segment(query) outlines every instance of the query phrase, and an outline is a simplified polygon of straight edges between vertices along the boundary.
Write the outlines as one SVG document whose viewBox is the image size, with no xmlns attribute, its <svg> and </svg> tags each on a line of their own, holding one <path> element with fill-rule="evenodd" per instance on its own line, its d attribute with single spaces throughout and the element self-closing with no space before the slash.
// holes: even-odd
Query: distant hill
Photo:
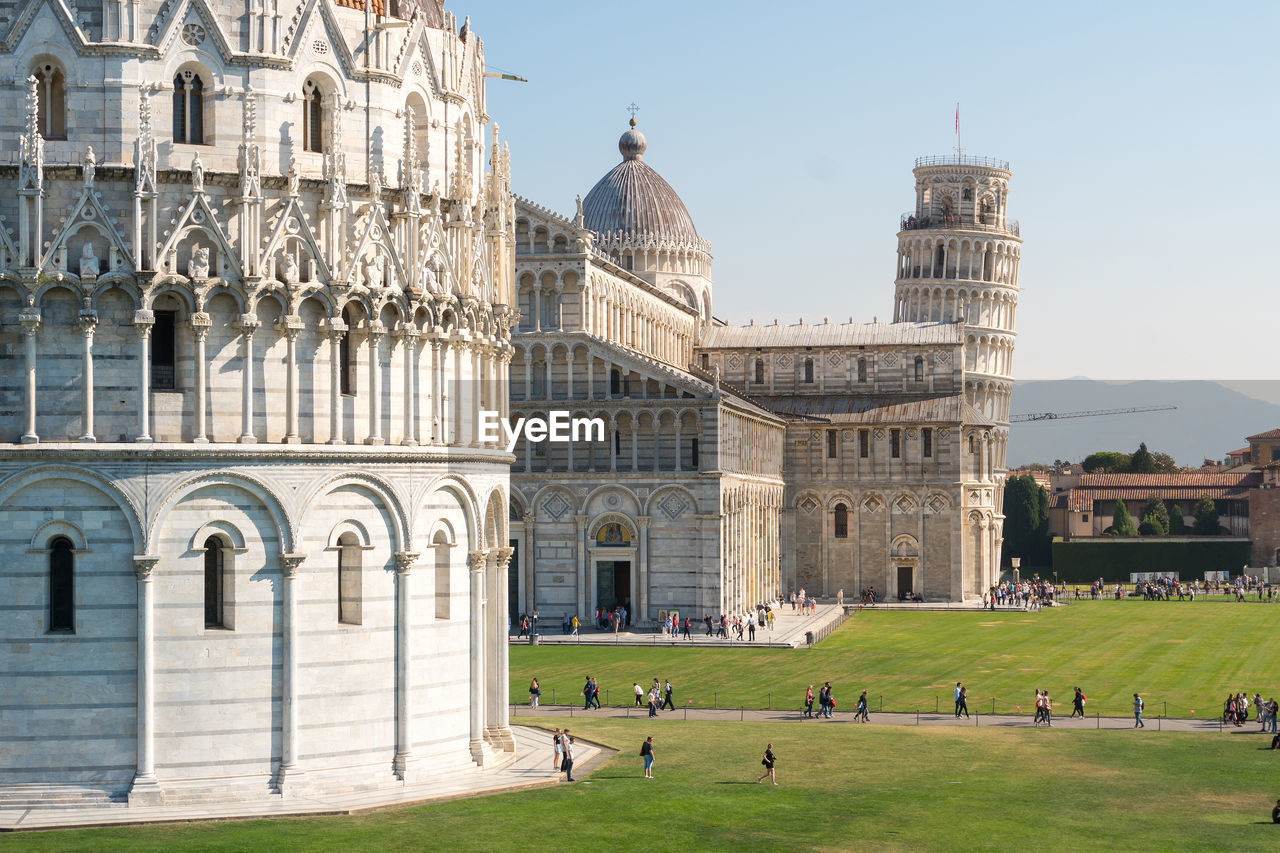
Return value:
<svg viewBox="0 0 1280 853">
<path fill-rule="evenodd" d="M 1014 413 L 1059 412 L 1165 405 L 1177 405 L 1177 411 L 1156 412 L 1013 424 L 1007 456 L 1010 469 L 1031 462 L 1051 462 L 1058 458 L 1077 461 L 1096 450 L 1132 451 L 1144 440 L 1150 449 L 1168 452 L 1183 466 L 1198 466 L 1204 458 L 1222 459 L 1230 451 L 1245 446 L 1245 436 L 1280 427 L 1280 406 L 1266 400 L 1280 399 L 1272 383 L 1249 383 L 1249 395 L 1214 381 L 1143 381 L 1121 382 L 1073 379 L 1065 380 L 1016 382 L 1010 411 Z"/>
</svg>

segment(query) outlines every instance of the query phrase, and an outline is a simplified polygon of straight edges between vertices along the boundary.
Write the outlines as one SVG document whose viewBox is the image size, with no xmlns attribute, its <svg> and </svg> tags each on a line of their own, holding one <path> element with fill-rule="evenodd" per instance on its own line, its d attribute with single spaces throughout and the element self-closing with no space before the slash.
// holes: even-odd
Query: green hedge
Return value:
<svg viewBox="0 0 1280 853">
<path fill-rule="evenodd" d="M 1179 572 L 1182 580 L 1202 579 L 1204 571 L 1229 571 L 1234 575 L 1240 574 L 1241 568 L 1249 563 L 1252 547 L 1247 539 L 1220 537 L 1130 538 L 1101 537 L 1066 541 L 1056 537 L 1052 544 L 1053 570 L 1057 572 L 1059 580 L 1068 583 L 1089 583 L 1100 577 L 1107 581 L 1128 583 L 1130 572 Z"/>
</svg>

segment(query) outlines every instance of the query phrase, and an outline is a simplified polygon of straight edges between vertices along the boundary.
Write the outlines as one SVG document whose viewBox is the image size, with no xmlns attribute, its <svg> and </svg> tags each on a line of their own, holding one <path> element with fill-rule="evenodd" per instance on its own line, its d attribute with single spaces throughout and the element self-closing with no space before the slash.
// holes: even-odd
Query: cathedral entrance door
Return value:
<svg viewBox="0 0 1280 853">
<path fill-rule="evenodd" d="M 610 610 L 619 605 L 625 605 L 628 610 L 628 620 L 631 616 L 631 586 L 630 582 L 631 566 L 630 561 L 597 561 L 596 566 L 597 593 L 596 600 L 601 610 Z"/>
<path fill-rule="evenodd" d="M 913 583 L 914 567 L 907 565 L 899 565 L 897 568 L 897 591 L 899 598 L 905 593 L 913 593 L 917 592 L 914 588 Z"/>
</svg>

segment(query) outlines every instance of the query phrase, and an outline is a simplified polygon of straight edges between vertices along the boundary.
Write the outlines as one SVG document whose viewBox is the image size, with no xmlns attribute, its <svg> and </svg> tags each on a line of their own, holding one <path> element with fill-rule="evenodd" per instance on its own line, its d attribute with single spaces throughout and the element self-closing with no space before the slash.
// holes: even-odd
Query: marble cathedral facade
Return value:
<svg viewBox="0 0 1280 853">
<path fill-rule="evenodd" d="M 647 142 L 634 124 L 618 141 L 623 160 L 586 195 L 572 219 L 520 198 L 516 210 L 516 289 L 522 319 L 513 336 L 512 411 L 531 415 L 560 407 L 606 423 L 606 441 L 518 446 L 512 478 L 512 610 L 538 611 L 545 620 L 623 603 L 639 624 L 652 625 L 668 610 L 692 616 L 736 614 L 803 588 L 810 594 L 854 596 L 869 587 L 881 598 L 910 594 L 947 602 L 976 598 L 998 577 L 1020 236 L 1017 223 L 1006 219 L 1009 166 L 983 158 L 947 157 L 917 161 L 915 209 L 900 220 L 894 322 L 729 326 L 711 315 L 711 252 L 675 191 L 643 160 Z"/>
</svg>

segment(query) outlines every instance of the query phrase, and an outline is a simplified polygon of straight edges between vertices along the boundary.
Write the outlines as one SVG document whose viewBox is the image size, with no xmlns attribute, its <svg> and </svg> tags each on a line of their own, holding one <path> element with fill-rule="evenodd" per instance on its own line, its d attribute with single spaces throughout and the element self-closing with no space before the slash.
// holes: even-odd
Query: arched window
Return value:
<svg viewBox="0 0 1280 853">
<path fill-rule="evenodd" d="M 450 619 L 451 583 L 451 546 L 445 531 L 440 530 L 435 533 L 432 544 L 435 549 L 435 613 L 436 619 Z"/>
<path fill-rule="evenodd" d="M 304 83 L 303 92 L 303 147 L 305 151 L 323 153 L 323 95 L 320 87 L 312 80 L 308 80 Z"/>
<path fill-rule="evenodd" d="M 74 565 L 73 544 L 66 536 L 59 536 L 51 541 L 49 547 L 49 613 L 48 632 L 74 633 Z"/>
<path fill-rule="evenodd" d="M 204 86 L 201 76 L 190 70 L 179 71 L 174 80 L 173 111 L 173 142 L 187 144 L 204 144 L 203 124 Z"/>
<path fill-rule="evenodd" d="M 848 509 L 845 504 L 840 503 L 836 505 L 834 512 L 834 537 L 843 539 L 848 537 Z"/>
<path fill-rule="evenodd" d="M 173 310 L 156 310 L 154 312 L 154 320 L 149 351 L 150 363 L 149 371 L 151 388 L 157 390 L 176 390 L 176 338 L 177 312 Z"/>
<path fill-rule="evenodd" d="M 754 381 L 758 384 L 764 384 L 764 363 L 762 359 L 757 359 L 755 362 L 755 376 Z"/>
<path fill-rule="evenodd" d="M 349 532 L 341 535 L 338 540 L 338 622 L 358 625 L 362 623 L 362 549 L 355 535 Z"/>
<path fill-rule="evenodd" d="M 814 363 L 812 358 L 806 358 L 804 362 L 804 382 L 810 384 L 814 382 Z"/>
<path fill-rule="evenodd" d="M 41 134 L 45 139 L 66 140 L 66 122 L 65 79 L 61 68 L 51 63 L 42 63 L 33 71 L 38 84 L 37 91 Z"/>
<path fill-rule="evenodd" d="M 924 381 L 924 359 L 920 356 L 916 356 L 914 360 L 914 377 L 915 381 Z"/>
<path fill-rule="evenodd" d="M 355 396 L 355 381 L 358 370 L 353 357 L 351 342 L 352 320 L 349 309 L 344 308 L 342 312 L 342 320 L 347 329 L 342 335 L 339 341 L 339 352 L 340 368 L 339 373 L 340 395 L 349 396 Z"/>
<path fill-rule="evenodd" d="M 221 539 L 216 536 L 211 536 L 204 542 L 204 607 L 206 628 L 226 628 L 225 615 L 225 546 Z"/>
<path fill-rule="evenodd" d="M 857 370 L 857 381 L 864 384 L 867 380 L 867 362 L 866 358 L 859 357 L 858 361 Z"/>
</svg>

